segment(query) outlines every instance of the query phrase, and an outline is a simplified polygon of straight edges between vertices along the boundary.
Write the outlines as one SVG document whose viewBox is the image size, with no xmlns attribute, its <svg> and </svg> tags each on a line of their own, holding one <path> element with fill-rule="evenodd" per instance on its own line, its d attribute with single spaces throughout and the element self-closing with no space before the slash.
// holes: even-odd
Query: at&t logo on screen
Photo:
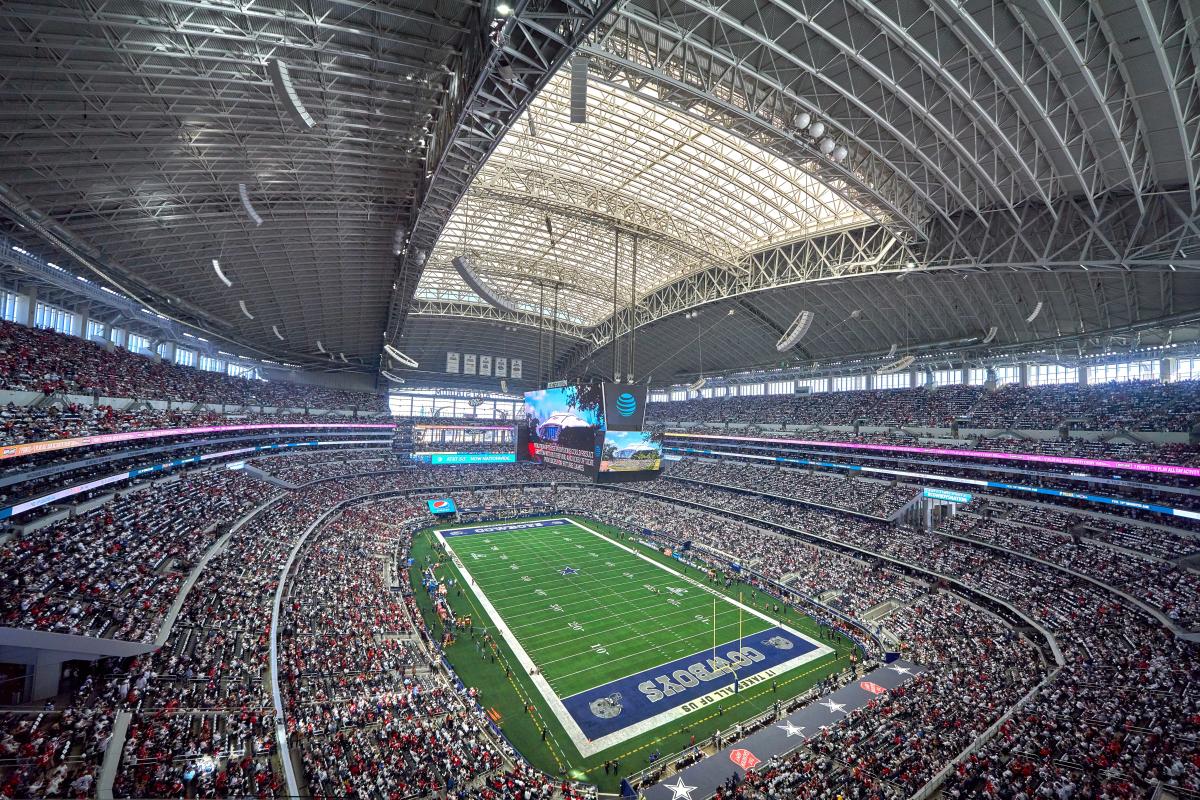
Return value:
<svg viewBox="0 0 1200 800">
<path fill-rule="evenodd" d="M 616 401 L 616 407 L 619 414 L 623 417 L 630 417 L 637 411 L 637 402 L 636 397 L 631 393 L 625 392 L 620 394 Z"/>
</svg>

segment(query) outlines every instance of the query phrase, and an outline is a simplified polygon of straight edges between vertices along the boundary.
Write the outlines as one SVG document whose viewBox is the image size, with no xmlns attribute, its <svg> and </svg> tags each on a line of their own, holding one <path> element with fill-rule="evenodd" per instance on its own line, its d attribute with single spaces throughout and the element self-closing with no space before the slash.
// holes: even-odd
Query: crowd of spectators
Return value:
<svg viewBox="0 0 1200 800">
<path fill-rule="evenodd" d="M 395 471 L 413 467 L 413 460 L 394 456 L 389 449 L 371 448 L 337 449 L 323 448 L 315 451 L 299 451 L 257 458 L 253 462 L 253 466 L 268 474 L 295 485 L 299 485 L 314 480 L 376 472 Z"/>
<path fill-rule="evenodd" d="M 733 793 L 746 798 L 805 797 L 902 798 L 912 796 L 1037 682 L 1041 670 L 1034 648 L 994 618 L 949 595 L 940 593 L 925 597 L 890 618 L 908 647 L 908 657 L 931 668 L 909 683 L 849 715 L 841 724 L 826 726 L 796 754 L 751 774 Z"/>
<path fill-rule="evenodd" d="M 822 538 L 883 554 L 957 580 L 1019 609 L 1050 632 L 1063 654 L 1064 666 L 981 752 L 960 766 L 952 785 L 956 797 L 994 796 L 1000 786 L 1008 797 L 1056 794 L 1056 787 L 1071 785 L 1085 796 L 1130 796 L 1148 794 L 1159 781 L 1193 792 L 1200 790 L 1200 745 L 1192 733 L 1200 708 L 1200 655 L 1195 644 L 1172 636 L 1155 621 L 1108 590 L 1042 563 L 931 532 L 895 529 L 885 525 L 851 524 L 819 532 Z M 655 486 L 656 493 L 737 511 L 741 498 L 724 491 L 665 480 Z M 813 532 L 803 520 L 813 512 L 805 509 L 798 518 L 795 505 L 758 497 L 755 516 L 807 533 Z"/>
<path fill-rule="evenodd" d="M 732 464 L 724 462 L 686 458 L 668 463 L 663 473 L 674 478 L 750 490 L 815 504 L 836 507 L 884 518 L 894 515 L 920 493 L 914 487 L 894 484 L 878 480 L 855 478 L 848 475 L 816 471 L 805 472 L 795 469 L 763 466 L 756 464 Z"/>
<path fill-rule="evenodd" d="M 1160 610 L 1181 627 L 1189 629 L 1200 625 L 1200 577 L 1190 569 L 1113 547 L 1104 543 L 1033 524 L 992 517 L 983 517 L 964 512 L 946 523 L 943 529 L 947 533 L 966 537 L 1017 552 L 1034 556 L 1100 581 L 1106 585 L 1122 590 Z M 1143 537 L 1125 536 L 1127 544 L 1139 545 L 1144 541 L 1154 541 L 1153 529 L 1141 528 Z M 1089 532 L 1104 532 L 1103 521 L 1097 520 Z M 1120 525 L 1118 530 L 1125 532 L 1137 530 L 1136 526 Z"/>
<path fill-rule="evenodd" d="M 1030 522 L 1031 508 L 979 500 L 936 531 L 920 531 L 808 506 L 792 499 L 857 510 L 895 508 L 894 486 L 772 469 L 751 472 L 731 465 L 681 461 L 662 479 L 619 489 L 578 485 L 570 474 L 536 466 L 406 467 L 383 474 L 348 474 L 288 492 L 234 533 L 197 578 L 162 649 L 117 664 L 51 716 L 13 719 L 0 747 L 23 756 L 0 770 L 10 796 L 34 796 L 54 781 L 69 794 L 90 792 L 112 717 L 120 710 L 133 714 L 114 787 L 117 796 L 270 796 L 281 792 L 269 682 L 270 611 L 283 566 L 299 538 L 325 513 L 350 497 L 431 487 L 452 487 L 345 510 L 312 533 L 286 581 L 278 681 L 285 698 L 286 718 L 310 791 L 327 796 L 384 798 L 420 793 L 508 800 L 555 796 L 563 789 L 495 741 L 480 710 L 440 672 L 409 604 L 394 590 L 411 531 L 429 521 L 423 499 L 451 495 L 469 519 L 556 510 L 576 512 L 634 532 L 690 542 L 707 558 L 734 561 L 786 586 L 797 599 L 857 619 L 930 669 L 925 675 L 820 733 L 792 758 L 764 766 L 731 792 L 744 797 L 904 797 L 912 795 L 1028 693 L 1031 698 L 984 747 L 957 766 L 944 790 L 953 797 L 1130 796 L 1149 793 L 1157 781 L 1200 792 L 1194 724 L 1200 717 L 1200 653 L 1114 593 L 1062 570 L 1063 566 L 1120 587 L 1185 622 L 1196 618 L 1194 575 L 1165 561 L 1182 555 L 1189 538 L 1179 534 L 1155 544 L 1155 529 L 1051 510 L 1040 527 Z M 4 623 L 148 641 L 178 588 L 178 575 L 210 548 L 220 528 L 278 491 L 239 473 L 207 472 L 152 486 L 5 544 Z M 944 589 L 958 581 L 1020 611 L 1047 631 L 1062 654 L 1062 667 L 1048 677 L 1047 654 L 996 617 Z M 913 580 L 903 563 L 935 573 L 929 580 Z M 322 471 L 320 459 L 302 455 L 310 472 Z"/>
<path fill-rule="evenodd" d="M 500 749 L 486 736 L 486 720 L 453 688 L 413 637 L 414 625 L 407 607 L 387 586 L 384 566 L 393 553 L 402 561 L 412 529 L 429 520 L 422 506 L 399 501 L 351 508 L 322 529 L 316 540 L 310 543 L 290 580 L 282 632 L 285 650 L 281 661 L 281 678 L 286 697 L 289 734 L 297 735 L 310 792 L 329 797 L 382 798 L 461 790 L 505 763 Z"/>
<path fill-rule="evenodd" d="M 297 424 L 319 425 L 328 423 L 349 424 L 391 424 L 387 418 L 310 414 L 221 413 L 209 410 L 191 411 L 159 409 L 143 406 L 131 410 L 119 411 L 108 405 L 94 405 L 86 403 L 58 402 L 43 406 L 18 406 L 10 402 L 0 410 L 0 446 L 5 447 L 28 443 L 126 432 L 210 426 Z M 364 429 L 359 432 L 388 433 L 385 429 Z"/>
<path fill-rule="evenodd" d="M 727 422 L 780 425 L 852 425 L 859 421 L 869 425 L 891 426 L 912 425 L 947 429 L 956 418 L 968 412 L 984 392 L 981 386 L 948 386 L 937 388 L 861 390 L 795 395 L 765 395 L 740 397 L 698 398 L 683 401 L 653 402 L 647 407 L 647 420 L 666 422 Z"/>
<path fill-rule="evenodd" d="M 96 763 L 103 756 L 111 737 L 113 718 L 108 710 L 94 705 L 96 684 L 89 678 L 79 688 L 77 696 L 86 702 L 61 710 L 50 707 L 37 710 L 0 712 L 0 798 L 85 797 L 92 795 L 97 770 Z"/>
<path fill-rule="evenodd" d="M 140 641 L 153 641 L 188 571 L 226 526 L 260 503 L 273 487 L 229 471 L 189 475 L 133 489 L 79 515 L 13 536 L 0 549 L 0 619 L 5 626 Z"/>
<path fill-rule="evenodd" d="M 862 455 L 852 452 L 798 452 L 785 445 L 778 451 L 762 444 L 732 441 L 720 443 L 704 457 L 719 460 L 740 471 L 763 465 L 763 459 L 784 458 L 789 465 L 802 457 L 811 463 L 812 486 L 820 486 L 821 476 L 895 475 L 898 480 L 921 480 L 923 476 L 944 476 L 949 481 L 957 482 L 964 477 L 991 482 L 989 490 L 1014 499 L 1027 498 L 1045 488 L 1047 501 L 1071 509 L 1119 515 L 1148 522 L 1165 521 L 1180 528 L 1200 530 L 1200 519 L 1171 513 L 1168 509 L 1179 508 L 1185 511 L 1200 508 L 1200 502 L 1191 487 L 1196 482 L 1193 477 L 1151 473 L 1133 475 L 1137 480 L 1107 480 L 1104 475 L 1112 476 L 1112 471 L 1098 468 L 1088 474 L 1070 465 L 1051 465 L 1050 470 L 1020 470 L 973 461 L 961 461 L 924 455 L 894 457 L 876 453 Z M 788 467 L 797 476 L 805 467 Z"/>
<path fill-rule="evenodd" d="M 1200 380 L 1172 382 L 1138 381 L 1083 386 L 1072 384 L 1029 387 L 1008 384 L 991 393 L 978 386 L 954 385 L 926 388 L 825 392 L 806 395 L 771 395 L 701 398 L 648 404 L 647 419 L 660 422 L 733 423 L 760 425 L 815 426 L 910 426 L 948 429 L 956 422 L 963 427 L 991 430 L 1058 430 L 1062 425 L 1077 430 L 1189 431 L 1200 419 L 1195 399 L 1200 395 Z"/>
<path fill-rule="evenodd" d="M 318 386 L 237 378 L 174 364 L 116 347 L 108 347 L 82 338 L 0 321 L 0 389 L 41 392 L 46 395 L 60 393 L 110 397 L 294 408 L 351 409 L 366 411 L 388 411 L 386 397 L 373 393 L 355 392 Z"/>
<path fill-rule="evenodd" d="M 856 434 L 851 430 L 784 430 L 754 426 L 734 427 L 699 425 L 674 429 L 666 444 L 686 440 L 686 434 L 699 434 L 707 436 L 745 436 L 770 439 L 798 439 L 815 443 L 803 446 L 815 452 L 844 453 L 852 448 L 821 447 L 821 442 L 928 448 L 934 450 L 972 450 L 1060 457 L 1086 458 L 1119 461 L 1195 466 L 1200 465 L 1200 446 L 1181 442 L 1136 441 L 1128 438 L 1086 439 L 1077 437 L 1023 438 L 1011 435 L 999 436 L 968 435 L 961 439 L 917 436 L 902 430 L 863 432 Z M 1054 468 L 1051 462 L 1016 464 L 1013 460 L 978 457 L 963 463 L 1003 464 L 1038 469 Z M 932 452 L 925 454 L 905 453 L 905 457 L 926 460 L 966 457 Z M 1154 480 L 1152 473 L 1138 473 L 1139 480 Z M 1080 470 L 1080 465 L 1065 465 L 1063 469 Z"/>
</svg>

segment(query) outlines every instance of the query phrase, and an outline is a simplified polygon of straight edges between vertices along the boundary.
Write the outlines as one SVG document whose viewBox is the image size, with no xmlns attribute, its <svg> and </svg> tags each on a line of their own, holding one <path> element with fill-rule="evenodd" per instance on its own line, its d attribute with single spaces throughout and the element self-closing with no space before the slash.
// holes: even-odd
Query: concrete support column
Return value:
<svg viewBox="0 0 1200 800">
<path fill-rule="evenodd" d="M 1022 363 L 1018 365 L 1018 382 L 1021 387 L 1025 387 L 1029 386 L 1030 370 L 1030 365 L 1026 363 Z"/>
<path fill-rule="evenodd" d="M 59 684 L 62 666 L 60 662 L 42 662 L 29 665 L 27 675 L 27 684 L 29 688 L 29 701 L 38 701 L 51 698 L 58 694 Z"/>
<path fill-rule="evenodd" d="M 1079 386 L 1087 386 L 1088 382 L 1087 365 L 1080 364 L 1077 371 L 1077 381 Z"/>
<path fill-rule="evenodd" d="M 1166 382 L 1174 381 L 1178 373 L 1178 359 L 1173 357 L 1161 358 L 1159 364 L 1159 379 Z"/>
<path fill-rule="evenodd" d="M 38 301 L 38 291 L 37 286 L 32 284 L 27 286 L 24 293 L 26 298 L 26 304 L 24 309 L 24 320 L 18 319 L 18 321 L 28 327 L 34 327 L 35 321 L 36 306 Z"/>
</svg>

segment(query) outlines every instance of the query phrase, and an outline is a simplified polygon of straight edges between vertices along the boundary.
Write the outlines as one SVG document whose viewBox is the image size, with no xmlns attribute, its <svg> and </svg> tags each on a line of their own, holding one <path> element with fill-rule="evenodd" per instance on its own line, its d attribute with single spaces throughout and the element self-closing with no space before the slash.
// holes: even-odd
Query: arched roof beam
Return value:
<svg viewBox="0 0 1200 800">
<path fill-rule="evenodd" d="M 1128 189 L 1135 194 L 1139 207 L 1144 210 L 1143 193 L 1150 178 L 1149 155 L 1144 143 L 1144 126 L 1139 116 L 1135 99 L 1129 96 L 1127 77 L 1118 57 L 1113 51 L 1107 28 L 1097 16 L 1089 3 L 1073 3 L 1071 8 L 1065 8 L 1065 0 L 1033 0 L 1058 37 L 1063 51 L 1070 56 L 1093 97 L 1097 108 L 1102 115 L 1113 138 L 1125 172 L 1129 178 Z M 1075 36 L 1062 21 L 1077 12 L 1087 14 L 1082 26 L 1086 54 L 1080 51 Z M 1121 106 L 1121 119 L 1116 118 L 1109 104 L 1114 101 Z M 1102 88 L 1092 67 L 1098 63 L 1096 69 L 1107 83 Z M 1003 0 L 1007 5 L 1012 6 L 1011 0 Z M 1140 161 L 1141 175 L 1136 164 Z"/>
<path fill-rule="evenodd" d="M 824 74 L 816 66 L 805 61 L 773 40 L 767 39 L 750 30 L 738 27 L 741 33 L 755 41 L 778 57 L 809 73 L 813 79 L 842 96 L 847 103 L 857 109 L 904 147 L 960 204 L 982 220 L 983 212 L 941 168 L 908 137 L 879 112 Z M 638 13 L 640 9 L 628 5 L 622 12 L 624 18 L 638 25 L 650 27 L 659 34 L 701 51 L 713 61 L 722 63 L 733 70 L 760 81 L 765 77 L 727 53 L 723 52 L 700 40 L 692 37 L 691 32 L 674 29 Z M 907 171 L 888 159 L 848 126 L 838 125 L 838 129 L 866 151 L 871 152 L 899 175 L 907 175 Z M 909 180 L 911 184 L 944 220 L 951 220 L 951 211 Z M 825 119 L 829 119 L 826 112 L 798 95 L 788 93 L 788 97 L 799 106 Z M 709 13 L 710 9 L 700 8 L 702 12 Z"/>
<path fill-rule="evenodd" d="M 1104 189 L 1096 145 L 1089 128 L 1084 123 L 1073 94 L 1064 87 L 1061 77 L 1035 35 L 1030 30 L 1023 15 L 1009 14 L 1020 38 L 1020 50 L 1016 62 L 1007 55 L 1005 43 L 994 38 L 995 23 L 986 29 L 959 3 L 952 0 L 933 0 L 935 8 L 946 17 L 953 17 L 949 24 L 962 27 L 965 35 L 975 43 L 973 50 L 978 60 L 986 65 L 988 58 L 992 59 L 1006 75 L 1007 81 L 999 85 L 1014 88 L 1036 113 L 1029 118 L 1032 125 L 1043 130 L 1042 138 L 1052 141 L 1048 153 L 1065 161 L 1073 175 L 1079 192 L 1085 195 L 1094 213 L 1100 215 L 1094 198 Z M 1009 13 L 1008 6 L 997 3 L 989 7 L 988 14 Z"/>
<path fill-rule="evenodd" d="M 969 152 L 956 135 L 950 130 L 893 76 L 888 74 L 862 55 L 859 49 L 816 22 L 812 16 L 790 5 L 773 0 L 775 4 L 835 47 L 846 60 L 852 62 L 902 100 L 932 130 L 941 138 L 945 146 L 957 154 L 959 160 L 974 177 L 1003 208 L 1016 217 L 1014 199 L 1006 195 L 994 178 L 981 167 L 973 154 Z M 751 30 L 727 15 L 721 14 L 727 24 L 735 25 L 744 32 Z M 698 0 L 686 0 L 694 5 L 698 5 Z M 836 120 L 830 120 L 836 125 Z"/>
<path fill-rule="evenodd" d="M 990 114 L 979 100 L 979 94 L 965 87 L 956 76 L 957 70 L 945 69 L 938 57 L 931 53 L 903 27 L 877 7 L 871 0 L 846 0 L 850 5 L 878 25 L 885 37 L 899 44 L 899 50 L 919 63 L 925 76 L 946 88 L 977 127 L 989 133 L 988 141 L 999 146 L 1005 163 L 1013 175 L 1023 175 L 1028 189 L 1041 200 L 1051 214 L 1056 213 L 1049 194 L 1035 173 L 1035 168 L 1000 126 L 993 113 L 998 113 L 1004 94 L 1000 88 L 1001 84 L 985 59 L 980 56 L 964 38 L 951 30 L 951 26 L 945 16 L 932 6 L 934 17 L 944 27 L 942 31 L 935 31 L 935 36 L 945 31 L 953 36 L 955 41 L 969 53 L 972 61 L 994 84 L 994 90 L 990 93 L 996 104 L 996 110 Z M 1018 105 L 1006 101 L 1006 108 L 1011 108 L 1022 122 L 1014 128 L 1018 133 L 1027 130 L 1025 116 Z M 1039 140 L 1036 144 L 1036 158 L 1045 158 L 1046 148 Z"/>
<path fill-rule="evenodd" d="M 770 131 L 774 135 L 805 148 L 812 158 L 825 158 L 819 152 L 795 136 L 794 131 L 782 128 L 772 120 L 750 112 L 706 90 L 666 74 L 660 69 L 642 64 L 633 59 L 617 55 L 610 51 L 596 46 L 580 48 L 583 53 L 602 60 L 616 70 L 686 95 L 705 104 L 710 110 L 717 109 L 733 118 Z M 881 208 L 903 223 L 913 233 L 920 234 L 924 215 L 918 217 L 913 210 L 861 178 L 851 167 L 829 160 L 823 168 L 831 170 L 857 190 L 866 194 Z M 843 199 L 858 206 L 878 224 L 889 225 L 892 221 L 884 218 L 868 204 L 862 204 L 830 181 L 826 186 Z M 850 165 L 859 160 L 867 153 L 895 170 L 895 166 L 882 157 L 874 147 L 852 135 L 856 148 L 855 156 L 851 156 Z M 905 181 L 914 194 L 920 194 L 930 207 L 938 208 L 906 175 L 896 170 L 895 175 Z M 777 83 L 770 83 L 772 89 L 787 97 L 799 106 L 805 105 L 801 98 L 789 92 Z M 671 103 L 685 113 L 689 111 L 667 98 L 662 101 Z M 757 81 L 768 82 L 765 76 L 756 75 Z"/>
<path fill-rule="evenodd" d="M 1138 15 L 1148 33 L 1156 64 L 1166 89 L 1165 93 L 1172 110 L 1188 187 L 1191 206 L 1197 207 L 1198 180 L 1197 165 L 1200 160 L 1200 63 L 1200 46 L 1197 42 L 1200 32 L 1195 26 L 1196 20 L 1189 7 L 1189 2 L 1179 3 L 1175 0 L 1165 0 L 1158 5 L 1162 10 L 1160 20 L 1156 20 L 1146 0 L 1134 0 Z M 1177 41 L 1173 50 L 1176 56 L 1173 61 L 1167 50 L 1165 40 L 1169 37 Z"/>
</svg>

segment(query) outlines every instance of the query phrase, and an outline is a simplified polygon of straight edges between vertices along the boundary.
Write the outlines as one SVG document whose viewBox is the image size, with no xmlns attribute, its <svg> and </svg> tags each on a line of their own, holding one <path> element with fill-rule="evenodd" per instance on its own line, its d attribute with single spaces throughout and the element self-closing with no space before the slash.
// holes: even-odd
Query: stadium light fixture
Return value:
<svg viewBox="0 0 1200 800">
<path fill-rule="evenodd" d="M 1033 310 L 1025 320 L 1026 324 L 1031 323 L 1040 315 L 1044 305 L 1044 302 L 1039 300 Z"/>
<path fill-rule="evenodd" d="M 223 272 L 220 266 L 219 260 L 213 257 L 212 262 L 213 268 L 220 281 L 227 287 L 232 287 L 232 282 Z"/>
<path fill-rule="evenodd" d="M 315 124 L 313 117 L 308 113 L 295 90 L 287 65 L 279 59 L 272 59 L 269 63 L 273 83 L 278 94 L 282 95 L 288 100 L 284 107 L 290 115 L 305 129 L 312 129 Z"/>
<path fill-rule="evenodd" d="M 323 354 L 327 354 L 327 351 L 320 340 L 316 340 L 316 346 L 319 352 Z"/>
<path fill-rule="evenodd" d="M 794 123 L 798 129 L 803 130 L 808 127 L 812 120 L 811 114 L 805 111 L 802 111 L 795 116 Z"/>
<path fill-rule="evenodd" d="M 983 344 L 988 344 L 992 342 L 995 338 L 998 332 L 998 326 L 991 326 L 984 337 L 981 342 Z"/>
<path fill-rule="evenodd" d="M 280 332 L 277 326 L 273 324 L 271 327 L 272 331 L 278 340 L 282 341 L 286 339 Z"/>
<path fill-rule="evenodd" d="M 400 384 L 404 384 L 405 380 L 393 374 L 386 370 L 381 370 L 381 374 L 388 380 L 394 383 Z"/>
<path fill-rule="evenodd" d="M 263 220 L 254 208 L 250 200 L 246 183 L 239 183 L 239 194 L 244 209 L 256 226 L 261 226 Z"/>
<path fill-rule="evenodd" d="M 848 149 L 843 145 L 837 145 L 834 149 L 832 155 L 835 162 L 842 162 L 848 155 Z"/>
<path fill-rule="evenodd" d="M 248 309 L 246 304 L 244 300 L 239 300 L 239 306 L 243 314 L 248 318 L 252 320 L 255 318 Z"/>
<path fill-rule="evenodd" d="M 808 130 L 810 135 L 815 139 L 818 139 L 823 136 L 826 130 L 826 126 L 822 121 L 817 121 L 812 123 Z"/>
<path fill-rule="evenodd" d="M 832 154 L 836 146 L 835 142 L 829 137 L 825 137 L 820 140 L 818 147 L 821 152 L 826 155 Z"/>
</svg>

